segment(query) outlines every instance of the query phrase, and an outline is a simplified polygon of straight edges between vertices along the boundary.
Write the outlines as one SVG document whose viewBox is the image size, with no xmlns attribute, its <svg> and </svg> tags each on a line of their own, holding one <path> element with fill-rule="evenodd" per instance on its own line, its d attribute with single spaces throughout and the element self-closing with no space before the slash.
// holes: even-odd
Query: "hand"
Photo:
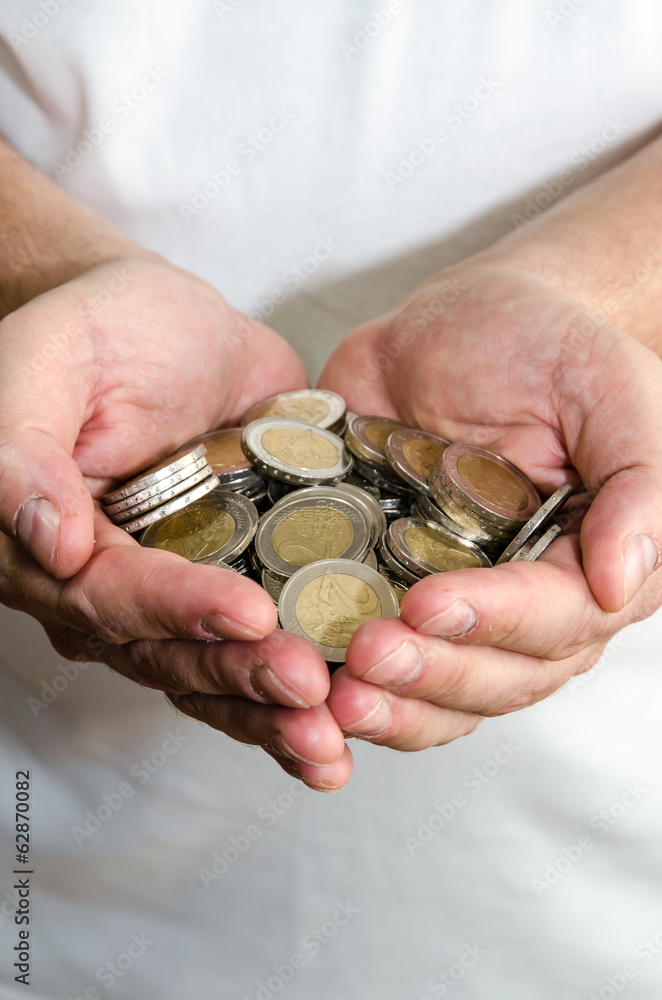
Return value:
<svg viewBox="0 0 662 1000">
<path fill-rule="evenodd" d="M 356 330 L 335 350 L 320 379 L 320 386 L 340 392 L 354 411 L 392 416 L 450 439 L 476 443 L 500 453 L 520 467 L 547 494 L 568 479 L 598 493 L 577 534 L 559 537 L 537 563 L 512 563 L 489 569 L 469 569 L 429 576 L 410 589 L 402 603 L 402 618 L 369 622 L 355 634 L 348 649 L 346 666 L 333 675 L 329 706 L 343 731 L 398 749 L 414 750 L 445 743 L 474 729 L 483 717 L 515 711 L 544 697 L 596 662 L 609 638 L 628 623 L 648 616 L 662 604 L 660 541 L 662 529 L 662 368 L 656 355 L 547 282 L 486 254 L 479 261 L 459 266 L 422 286 L 399 309 Z"/>
<path fill-rule="evenodd" d="M 236 421 L 250 404 L 273 393 L 307 385 L 306 375 L 295 353 L 275 332 L 234 311 L 214 289 L 193 276 L 156 259 L 126 259 L 95 267 L 16 310 L 0 322 L 0 529 L 0 597 L 7 605 L 30 613 L 42 623 L 54 646 L 63 656 L 102 661 L 140 683 L 164 691 L 179 709 L 245 742 L 262 744 L 290 771 L 295 759 L 329 766 L 328 773 L 347 777 L 349 763 L 342 736 L 324 703 L 330 683 L 324 660 L 295 637 L 276 631 L 277 615 L 270 597 L 256 583 L 216 567 L 194 565 L 173 553 L 143 548 L 103 514 L 93 499 L 202 431 Z M 312 783 L 325 788 L 324 766 L 313 769 Z M 310 764 L 297 765 L 306 781 Z"/>
</svg>

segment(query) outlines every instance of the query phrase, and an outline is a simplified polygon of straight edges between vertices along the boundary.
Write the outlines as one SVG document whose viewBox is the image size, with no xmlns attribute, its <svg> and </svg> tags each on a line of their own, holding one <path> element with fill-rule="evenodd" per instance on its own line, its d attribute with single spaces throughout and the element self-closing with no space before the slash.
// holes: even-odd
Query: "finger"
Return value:
<svg viewBox="0 0 662 1000">
<path fill-rule="evenodd" d="M 460 644 L 418 633 L 396 618 L 367 623 L 356 633 L 348 649 L 346 668 L 348 675 L 387 690 L 403 699 L 422 700 L 445 708 L 488 716 L 500 715 L 526 707 L 550 695 L 576 674 L 589 669 L 601 655 L 605 643 L 599 643 L 563 660 L 552 661 L 488 646 L 478 647 Z M 343 720 L 337 719 L 343 729 Z"/>
<path fill-rule="evenodd" d="M 340 790 L 350 779 L 353 769 L 353 756 L 349 748 L 346 744 L 342 755 L 335 761 L 322 767 L 296 763 L 271 751 L 267 751 L 285 772 L 301 780 L 309 787 L 317 791 L 326 792 L 332 792 Z"/>
<path fill-rule="evenodd" d="M 37 616 L 44 623 L 59 623 L 87 634 L 93 634 L 113 644 L 140 638 L 262 639 L 277 627 L 277 613 L 271 598 L 258 584 L 236 573 L 213 566 L 194 564 L 176 554 L 142 547 L 99 513 L 96 518 L 97 538 L 94 555 L 72 579 L 61 583 L 48 576 L 25 552 L 0 535 L 0 559 L 9 578 L 10 603 Z"/>
<path fill-rule="evenodd" d="M 6 412 L 0 428 L 0 530 L 18 539 L 37 562 L 57 579 L 64 579 L 73 575 L 90 557 L 93 547 L 93 502 L 77 465 L 52 434 L 40 428 L 21 426 L 12 422 L 12 414 Z M 0 412 L 5 403 L 0 392 Z"/>
<path fill-rule="evenodd" d="M 269 752 L 297 764 L 323 767 L 336 761 L 344 752 L 344 738 L 327 705 L 323 704 L 306 709 L 279 707 L 256 704 L 242 697 L 202 695 L 196 694 L 170 696 L 171 703 L 180 711 L 241 742 L 261 746 Z"/>
<path fill-rule="evenodd" d="M 662 384 L 659 358 L 647 348 L 610 327 L 594 335 L 590 354 L 601 359 L 599 370 L 590 378 L 582 377 L 579 387 L 566 373 L 560 408 L 564 432 L 574 462 L 588 488 L 600 490 L 581 527 L 581 541 L 585 573 L 596 600 L 605 611 L 615 613 L 630 603 L 651 574 L 660 564 L 662 532 L 662 411 L 659 403 Z"/>
<path fill-rule="evenodd" d="M 59 578 L 67 578 L 77 571 L 90 556 L 93 544 L 92 501 L 78 467 L 71 456 L 78 432 L 85 418 L 85 408 L 88 392 L 89 364 L 82 351 L 69 365 L 60 363 L 57 336 L 66 319 L 51 311 L 44 317 L 51 339 L 45 338 L 40 327 L 27 319 L 35 312 L 30 305 L 5 318 L 2 323 L 2 347 L 0 373 L 0 529 L 18 539 L 43 568 Z M 77 375 L 75 383 L 70 376 L 75 367 Z"/>
<path fill-rule="evenodd" d="M 381 745 L 404 751 L 416 751 L 445 744 L 474 731 L 482 720 L 481 716 L 434 705 L 421 700 L 403 698 L 380 689 L 369 683 L 355 679 L 342 667 L 332 677 L 331 690 L 327 703 L 336 721 L 346 735 L 353 736 Z"/>
<path fill-rule="evenodd" d="M 209 695 L 236 695 L 264 704 L 277 704 L 290 707 L 306 708 L 323 703 L 328 693 L 330 682 L 328 668 L 320 653 L 302 637 L 277 630 L 261 641 L 245 642 L 208 642 L 177 640 L 141 640 L 120 645 L 108 645 L 105 660 L 115 670 L 145 686 L 155 688 L 174 695 L 196 692 Z"/>
<path fill-rule="evenodd" d="M 497 646 L 533 656 L 560 660 L 572 655 L 587 646 L 609 637 L 632 620 L 632 609 L 614 615 L 606 613 L 596 602 L 583 573 L 577 536 L 563 536 L 555 541 L 536 562 L 511 562 L 489 569 L 471 569 L 428 576 L 410 589 L 403 599 L 401 611 L 403 620 L 420 633 L 451 639 L 458 643 Z"/>
</svg>

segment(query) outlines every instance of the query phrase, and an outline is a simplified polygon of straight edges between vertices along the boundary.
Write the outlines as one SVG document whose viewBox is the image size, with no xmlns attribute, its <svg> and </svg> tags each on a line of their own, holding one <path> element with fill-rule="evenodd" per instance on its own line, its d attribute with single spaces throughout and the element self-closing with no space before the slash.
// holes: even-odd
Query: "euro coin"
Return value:
<svg viewBox="0 0 662 1000">
<path fill-rule="evenodd" d="M 413 502 L 410 515 L 424 521 L 434 521 L 450 531 L 455 531 L 487 551 L 496 547 L 497 551 L 501 551 L 503 544 L 500 540 L 481 526 L 477 519 L 470 518 L 455 520 L 438 507 L 436 503 L 427 495 L 422 494 Z"/>
<path fill-rule="evenodd" d="M 408 428 L 401 428 L 390 434 L 384 448 L 385 454 L 394 472 L 402 478 L 407 484 L 424 493 L 429 491 L 428 480 L 446 448 L 450 445 L 449 441 L 429 432 Z"/>
<path fill-rule="evenodd" d="M 562 526 L 557 524 L 552 524 L 544 533 L 531 536 L 518 550 L 509 561 L 536 561 L 539 557 L 563 530 Z"/>
<path fill-rule="evenodd" d="M 127 532 L 133 534 L 163 519 L 172 513 L 183 509 L 195 501 L 200 499 L 218 486 L 218 478 L 212 475 L 187 492 L 179 495 L 173 499 L 129 521 L 117 525 Z"/>
<path fill-rule="evenodd" d="M 343 425 L 346 408 L 344 399 L 339 395 L 328 390 L 304 389 L 281 393 L 256 403 L 245 412 L 240 421 L 242 427 L 257 419 L 268 417 L 281 417 L 297 420 L 323 428 L 330 428 Z"/>
<path fill-rule="evenodd" d="M 279 617 L 284 630 L 303 636 L 313 642 L 328 662 L 339 663 L 344 662 L 347 646 L 355 631 L 365 622 L 381 617 L 396 617 L 400 614 L 398 597 L 388 582 L 379 572 L 364 564 L 341 559 L 330 559 L 313 563 L 298 570 L 283 587 L 278 604 Z"/>
<path fill-rule="evenodd" d="M 361 461 L 382 471 L 387 475 L 393 474 L 384 450 L 389 435 L 395 431 L 404 427 L 402 423 L 394 419 L 377 416 L 363 415 L 353 417 L 348 421 L 345 436 L 345 441 L 350 451 Z"/>
<path fill-rule="evenodd" d="M 261 565 L 277 575 L 289 577 L 301 567 L 313 562 L 329 558 L 362 559 L 370 545 L 370 529 L 364 513 L 352 499 L 327 492 L 326 496 L 308 496 L 308 490 L 301 490 L 284 499 L 262 518 L 255 539 L 255 551 Z"/>
<path fill-rule="evenodd" d="M 193 474 L 182 480 L 175 485 L 161 491 L 140 503 L 135 504 L 111 516 L 114 523 L 119 524 L 130 519 L 134 519 L 144 512 L 154 509 L 177 496 L 187 492 L 200 483 L 204 481 L 212 474 L 209 466 L 206 464 Z"/>
<path fill-rule="evenodd" d="M 129 480 L 120 487 L 102 496 L 103 504 L 110 505 L 152 486 L 166 479 L 195 462 L 205 455 L 206 449 L 202 444 L 191 448 L 186 446 L 160 462 Z"/>
<path fill-rule="evenodd" d="M 530 538 L 535 535 L 539 535 L 547 524 L 562 507 L 572 492 L 572 485 L 564 484 L 547 499 L 518 533 L 503 552 L 497 561 L 498 565 L 512 560 Z"/>
<path fill-rule="evenodd" d="M 112 520 L 119 514 L 142 503 L 183 482 L 200 470 L 209 469 L 207 476 L 212 472 L 208 465 L 207 458 L 203 454 L 200 458 L 155 484 L 140 490 L 112 504 L 107 504 L 103 510 Z"/>
<path fill-rule="evenodd" d="M 386 537 L 386 541 L 395 557 L 412 572 L 419 576 L 468 568 L 490 567 L 492 563 L 480 548 L 456 533 L 452 534 L 433 522 L 425 522 L 410 518 L 403 518 L 393 522 L 389 527 Z"/>
<path fill-rule="evenodd" d="M 500 456 L 474 445 L 456 443 L 446 448 L 429 481 L 431 495 L 437 504 L 452 517 L 449 506 L 453 504 L 480 521 L 491 531 L 495 529 L 515 534 L 540 506 L 540 497 L 530 480 L 515 466 Z"/>
<path fill-rule="evenodd" d="M 351 470 L 352 460 L 341 438 L 326 430 L 300 421 L 281 418 L 264 418 L 252 422 L 245 427 L 242 440 L 243 450 L 257 468 L 267 475 L 279 480 L 300 485 L 332 484 L 340 481 Z"/>
<path fill-rule="evenodd" d="M 233 492 L 216 489 L 211 495 L 181 511 L 172 514 L 162 521 L 147 528 L 140 539 L 140 545 L 168 550 L 183 556 L 191 561 L 210 560 L 228 562 L 235 560 L 245 551 L 255 534 L 258 524 L 258 513 L 253 503 L 246 498 Z"/>
<path fill-rule="evenodd" d="M 388 534 L 386 532 L 380 541 L 378 550 L 380 558 L 391 573 L 408 585 L 417 583 L 422 578 L 410 570 L 395 557 L 387 542 Z"/>
</svg>

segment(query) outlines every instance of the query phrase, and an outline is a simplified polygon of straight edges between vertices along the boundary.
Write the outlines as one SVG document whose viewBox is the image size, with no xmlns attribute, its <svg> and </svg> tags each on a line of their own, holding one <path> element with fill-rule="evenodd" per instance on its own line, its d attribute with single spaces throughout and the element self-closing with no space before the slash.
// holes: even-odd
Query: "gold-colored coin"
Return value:
<svg viewBox="0 0 662 1000">
<path fill-rule="evenodd" d="M 318 425 L 327 417 L 330 411 L 329 404 L 323 399 L 311 396 L 307 397 L 281 399 L 269 405 L 259 413 L 259 417 L 283 417 L 300 420 L 309 424 Z"/>
<path fill-rule="evenodd" d="M 284 464 L 304 469 L 317 470 L 330 469 L 339 463 L 341 456 L 337 447 L 330 441 L 312 429 L 296 428 L 273 428 L 262 435 L 261 444 L 271 457 Z"/>
<path fill-rule="evenodd" d="M 232 537 L 236 528 L 236 520 L 226 511 L 210 506 L 192 508 L 172 516 L 156 531 L 152 546 L 174 552 L 190 560 L 201 559 L 221 549 Z"/>
<path fill-rule="evenodd" d="M 296 600 L 295 613 L 301 629 L 313 641 L 329 647 L 346 647 L 354 633 L 364 622 L 381 616 L 382 610 L 381 603 L 375 591 L 368 584 L 354 576 L 341 573 L 331 573 L 312 580 L 303 587 Z"/>
<path fill-rule="evenodd" d="M 242 429 L 238 428 L 231 433 L 224 431 L 219 432 L 217 437 L 207 437 L 205 443 L 207 450 L 207 460 L 215 472 L 220 471 L 228 467 L 249 465 L 241 447 Z"/>
<path fill-rule="evenodd" d="M 441 457 L 447 445 L 428 441 L 417 438 L 411 438 L 403 445 L 403 452 L 406 459 L 423 480 L 427 480 Z"/>
<path fill-rule="evenodd" d="M 368 423 L 364 428 L 363 432 L 365 436 L 379 451 L 383 452 L 385 444 L 392 432 L 400 428 L 402 424 L 398 422 L 376 422 L 372 423 Z"/>
<path fill-rule="evenodd" d="M 354 537 L 354 530 L 351 520 L 340 511 L 322 507 L 309 507 L 304 509 L 294 510 L 277 524 L 272 534 L 272 545 L 278 557 L 295 566 L 301 566 L 323 559 L 340 557 L 349 547 Z"/>
<path fill-rule="evenodd" d="M 484 500 L 491 504 L 508 510 L 519 511 L 527 507 L 529 500 L 526 490 L 520 481 L 506 468 L 484 456 L 466 454 L 458 459 L 457 466 L 459 473 L 470 488 Z"/>
<path fill-rule="evenodd" d="M 416 558 L 442 572 L 461 569 L 480 565 L 475 555 L 471 552 L 454 543 L 450 538 L 446 539 L 442 538 L 438 532 L 423 525 L 413 525 L 404 532 L 404 539 L 407 545 Z"/>
</svg>

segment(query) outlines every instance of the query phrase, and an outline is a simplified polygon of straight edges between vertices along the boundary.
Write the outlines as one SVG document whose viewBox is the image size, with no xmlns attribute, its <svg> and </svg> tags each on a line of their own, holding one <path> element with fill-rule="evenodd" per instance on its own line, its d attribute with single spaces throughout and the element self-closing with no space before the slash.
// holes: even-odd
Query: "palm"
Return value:
<svg viewBox="0 0 662 1000">
<path fill-rule="evenodd" d="M 588 476 L 592 470 L 582 456 L 581 436 L 561 405 L 570 380 L 578 386 L 612 374 L 609 353 L 598 359 L 588 346 L 596 339 L 577 332 L 586 321 L 586 309 L 540 280 L 516 271 L 495 268 L 465 272 L 461 281 L 432 281 L 417 291 L 397 310 L 354 331 L 331 356 L 319 383 L 344 395 L 350 409 L 396 416 L 409 424 L 429 429 L 453 440 L 470 441 L 502 453 L 524 469 L 542 488 L 551 490 L 567 479 L 573 464 Z M 564 394 L 554 392 L 565 378 Z"/>
<path fill-rule="evenodd" d="M 109 278 L 119 270 L 107 264 L 38 299 L 15 314 L 15 335 L 26 348 L 26 338 L 33 338 L 32 350 L 37 356 L 53 340 L 53 314 L 61 318 L 61 328 L 75 336 L 75 352 L 69 344 L 41 376 L 43 393 L 62 400 L 78 400 L 79 427 L 66 428 L 75 442 L 74 457 L 95 494 L 111 480 L 124 478 L 193 436 L 220 424 L 234 422 L 251 403 L 272 393 L 306 385 L 305 371 L 293 350 L 275 332 L 238 314 L 206 283 L 173 267 L 139 260 L 122 266 L 123 285 L 116 294 L 108 295 Z"/>
</svg>

